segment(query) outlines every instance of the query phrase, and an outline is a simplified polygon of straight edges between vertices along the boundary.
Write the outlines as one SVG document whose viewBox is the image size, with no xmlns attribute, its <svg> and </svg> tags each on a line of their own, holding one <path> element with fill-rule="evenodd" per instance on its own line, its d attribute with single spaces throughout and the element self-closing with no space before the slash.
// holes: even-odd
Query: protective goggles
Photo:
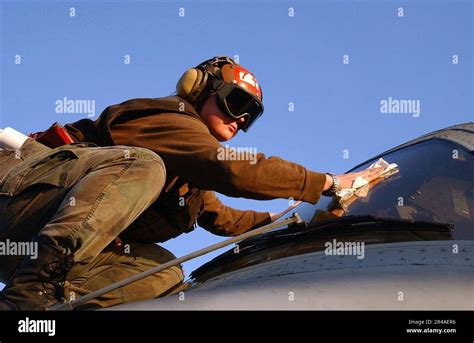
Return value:
<svg viewBox="0 0 474 343">
<path fill-rule="evenodd" d="M 222 80 L 214 79 L 212 87 L 217 96 L 217 102 L 220 109 L 231 118 L 237 120 L 241 118 L 245 118 L 245 122 L 239 127 L 246 132 L 252 125 L 263 113 L 264 108 L 262 102 L 252 94 L 246 91 L 241 87 L 235 83 L 229 83 Z"/>
</svg>

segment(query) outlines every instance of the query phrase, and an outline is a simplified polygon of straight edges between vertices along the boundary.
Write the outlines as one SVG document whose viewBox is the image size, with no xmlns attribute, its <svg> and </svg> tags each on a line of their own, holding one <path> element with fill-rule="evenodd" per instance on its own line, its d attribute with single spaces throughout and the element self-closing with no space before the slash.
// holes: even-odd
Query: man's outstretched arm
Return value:
<svg viewBox="0 0 474 343">
<path fill-rule="evenodd" d="M 206 191 L 203 198 L 204 202 L 204 211 L 198 219 L 198 224 L 205 229 L 217 235 L 224 236 L 235 236 L 260 226 L 268 224 L 271 222 L 270 213 L 266 212 L 258 212 L 250 210 L 238 210 L 224 205 L 216 196 L 213 191 Z"/>
</svg>

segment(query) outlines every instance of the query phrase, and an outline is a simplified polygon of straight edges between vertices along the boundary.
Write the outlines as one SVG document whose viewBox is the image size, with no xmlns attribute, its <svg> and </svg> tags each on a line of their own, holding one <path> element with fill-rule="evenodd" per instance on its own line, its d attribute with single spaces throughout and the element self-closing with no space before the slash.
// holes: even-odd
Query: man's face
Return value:
<svg viewBox="0 0 474 343">
<path fill-rule="evenodd" d="M 217 140 L 221 142 L 229 140 L 234 137 L 235 137 L 239 129 L 239 125 L 240 125 L 246 120 L 243 118 L 236 120 L 224 114 L 220 109 L 217 104 L 217 96 L 215 93 L 211 93 L 204 103 L 200 114 L 206 123 L 211 133 Z"/>
</svg>

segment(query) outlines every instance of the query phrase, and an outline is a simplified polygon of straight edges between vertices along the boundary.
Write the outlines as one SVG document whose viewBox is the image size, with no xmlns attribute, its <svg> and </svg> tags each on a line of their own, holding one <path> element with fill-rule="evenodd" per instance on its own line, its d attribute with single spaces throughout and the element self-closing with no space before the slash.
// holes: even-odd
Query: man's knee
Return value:
<svg viewBox="0 0 474 343">
<path fill-rule="evenodd" d="M 147 192 L 153 189 L 155 193 L 159 194 L 164 186 L 166 181 L 166 167 L 161 157 L 152 151 L 144 148 L 132 148 L 132 157 L 134 161 L 131 165 L 132 168 L 137 181 L 143 188 L 145 192 Z"/>
<path fill-rule="evenodd" d="M 126 151 L 128 150 L 133 158 L 141 160 L 150 160 L 164 165 L 164 163 L 160 156 L 156 153 L 146 148 L 140 147 L 126 147 L 125 145 L 124 150 Z"/>
<path fill-rule="evenodd" d="M 166 249 L 159 245 L 155 244 L 131 243 L 128 246 L 129 254 L 137 258 L 141 258 L 150 263 L 156 265 L 160 265 L 168 262 L 172 260 L 176 259 L 176 256 Z"/>
<path fill-rule="evenodd" d="M 130 168 L 141 169 L 141 173 L 136 176 L 141 178 L 147 175 L 142 175 L 147 173 L 149 177 L 155 176 L 164 179 L 166 176 L 166 169 L 165 164 L 161 157 L 157 154 L 149 149 L 140 147 L 118 146 L 114 146 L 113 148 L 115 151 L 116 156 L 113 162 L 117 162 L 117 160 L 126 162 L 135 161 L 135 163 Z"/>
<path fill-rule="evenodd" d="M 168 250 L 157 244 L 130 244 L 130 254 L 135 257 L 135 262 L 136 266 L 144 270 L 158 266 L 176 259 L 177 257 Z M 184 274 L 180 264 L 164 270 L 162 273 L 167 274 L 167 278 L 170 282 L 170 284 L 181 282 L 184 278 Z"/>
<path fill-rule="evenodd" d="M 149 149 L 138 147 L 134 147 L 118 145 L 119 146 L 93 148 L 80 154 L 79 160 L 77 164 L 79 174 L 82 170 L 86 170 L 83 166 L 90 166 L 87 171 L 87 174 L 82 175 L 78 180 L 92 173 L 96 174 L 100 174 L 100 179 L 109 176 L 116 179 L 121 178 L 123 179 L 122 183 L 129 184 L 140 197 L 147 197 L 148 193 L 151 197 L 156 197 L 161 192 L 166 180 L 166 170 L 165 165 L 161 157 Z"/>
</svg>

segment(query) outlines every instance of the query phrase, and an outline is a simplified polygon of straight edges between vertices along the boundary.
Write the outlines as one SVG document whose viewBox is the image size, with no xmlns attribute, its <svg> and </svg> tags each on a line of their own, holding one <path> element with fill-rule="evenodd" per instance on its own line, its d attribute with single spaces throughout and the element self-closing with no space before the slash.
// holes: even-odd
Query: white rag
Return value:
<svg viewBox="0 0 474 343">
<path fill-rule="evenodd" d="M 366 197 L 368 193 L 369 187 L 369 182 L 360 176 L 353 181 L 352 188 L 343 189 L 337 192 L 336 193 L 336 197 L 339 202 L 343 202 L 355 195 L 359 197 Z M 383 159 L 384 158 L 380 158 L 368 167 L 368 169 L 373 168 L 377 168 L 381 167 L 385 168 L 381 175 L 381 176 L 386 178 L 398 172 L 399 170 L 397 164 L 393 163 L 390 164 Z"/>
</svg>

